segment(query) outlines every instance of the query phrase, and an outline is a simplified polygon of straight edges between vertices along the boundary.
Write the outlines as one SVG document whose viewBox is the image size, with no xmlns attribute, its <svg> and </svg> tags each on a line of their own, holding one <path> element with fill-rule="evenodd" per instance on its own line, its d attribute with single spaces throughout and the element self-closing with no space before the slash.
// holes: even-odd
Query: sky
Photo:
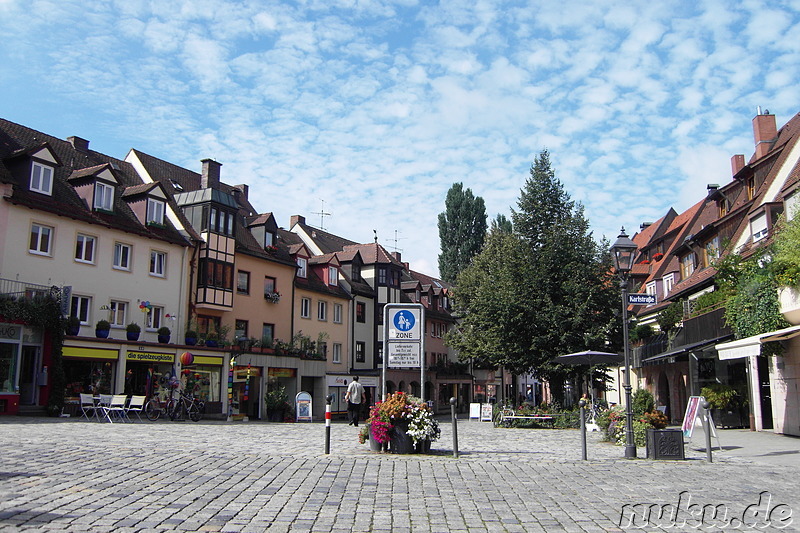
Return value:
<svg viewBox="0 0 800 533">
<path fill-rule="evenodd" d="M 614 240 L 623 224 L 632 235 L 642 222 L 656 221 L 672 206 L 680 213 L 705 196 L 707 184 L 731 181 L 730 156 L 754 153 L 752 122 L 759 106 L 775 115 L 779 128 L 800 110 L 800 0 L 585 1 L 520 1 L 314 0 L 287 2 L 252 0 L 0 0 L 0 116 L 60 138 L 75 135 L 89 140 L 91 149 L 123 159 L 131 147 L 198 172 L 205 157 L 220 161 L 223 182 L 250 184 L 250 202 L 261 212 L 273 212 L 279 225 L 288 228 L 291 215 L 300 214 L 311 224 L 354 241 L 372 243 L 375 233 L 386 249 L 400 251 L 413 270 L 436 276 L 438 272 L 439 237 L 437 223 L 448 189 L 457 181 L 485 200 L 488 218 L 512 213 L 536 155 L 547 148 L 557 177 L 571 198 L 583 204 L 595 238 Z"/>
</svg>

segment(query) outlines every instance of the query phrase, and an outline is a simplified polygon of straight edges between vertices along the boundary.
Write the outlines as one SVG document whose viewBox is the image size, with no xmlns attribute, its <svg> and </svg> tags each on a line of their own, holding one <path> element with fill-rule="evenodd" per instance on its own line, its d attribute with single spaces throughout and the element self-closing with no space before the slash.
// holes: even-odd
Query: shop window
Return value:
<svg viewBox="0 0 800 533">
<path fill-rule="evenodd" d="M 67 397 L 78 397 L 81 393 L 97 395 L 102 394 L 111 394 L 115 391 L 114 382 L 115 369 L 117 363 L 113 361 L 100 361 L 78 360 L 70 358 L 64 358 L 63 364 Z"/>
<path fill-rule="evenodd" d="M 0 392 L 4 392 L 11 393 L 15 392 L 16 368 L 18 358 L 17 353 L 19 346 L 15 343 L 0 343 Z"/>
</svg>

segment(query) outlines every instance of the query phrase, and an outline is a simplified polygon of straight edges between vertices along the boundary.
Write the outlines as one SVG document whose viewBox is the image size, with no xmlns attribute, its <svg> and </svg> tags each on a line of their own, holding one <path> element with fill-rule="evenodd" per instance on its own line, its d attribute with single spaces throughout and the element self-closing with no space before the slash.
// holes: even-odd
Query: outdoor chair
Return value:
<svg viewBox="0 0 800 533">
<path fill-rule="evenodd" d="M 80 393 L 80 400 L 81 418 L 85 418 L 88 422 L 90 420 L 89 415 L 90 411 L 93 418 L 99 419 L 99 414 L 98 407 L 95 403 L 92 394 Z"/>
<path fill-rule="evenodd" d="M 144 409 L 144 405 L 146 400 L 146 396 L 132 396 L 125 410 L 125 417 L 129 420 L 133 421 L 129 413 L 135 413 L 137 417 L 141 422 L 141 414 Z"/>
<path fill-rule="evenodd" d="M 126 404 L 127 396 L 123 394 L 121 395 L 113 395 L 110 402 L 107 407 L 103 407 L 109 421 L 113 423 L 113 419 L 116 418 L 121 421 L 125 421 L 126 417 Z"/>
</svg>

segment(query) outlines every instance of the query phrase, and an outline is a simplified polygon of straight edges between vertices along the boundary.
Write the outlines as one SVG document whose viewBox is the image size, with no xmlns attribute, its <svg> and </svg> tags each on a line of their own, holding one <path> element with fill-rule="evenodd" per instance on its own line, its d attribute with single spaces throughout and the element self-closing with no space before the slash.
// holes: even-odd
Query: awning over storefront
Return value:
<svg viewBox="0 0 800 533">
<path fill-rule="evenodd" d="M 720 361 L 760 355 L 761 351 L 761 344 L 778 341 L 787 340 L 800 334 L 800 326 L 792 326 L 788 328 L 760 334 L 726 343 L 716 345 Z"/>
<path fill-rule="evenodd" d="M 719 342 L 730 337 L 730 335 L 723 336 L 681 346 L 677 348 L 643 360 L 641 364 L 645 365 L 656 364 L 663 362 L 667 362 L 667 359 L 672 358 L 678 358 L 688 353 Z"/>
</svg>

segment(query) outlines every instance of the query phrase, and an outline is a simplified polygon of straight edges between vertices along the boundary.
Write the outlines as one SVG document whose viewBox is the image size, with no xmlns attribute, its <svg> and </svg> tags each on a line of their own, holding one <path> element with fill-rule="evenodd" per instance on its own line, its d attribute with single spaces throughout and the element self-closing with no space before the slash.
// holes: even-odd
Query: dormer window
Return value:
<svg viewBox="0 0 800 533">
<path fill-rule="evenodd" d="M 32 169 L 30 183 L 30 190 L 36 192 L 48 195 L 52 195 L 53 174 L 53 168 L 34 161 L 32 164 Z"/>
<path fill-rule="evenodd" d="M 767 220 L 766 213 L 761 213 L 750 221 L 751 231 L 753 242 L 759 241 L 767 236 L 768 232 Z"/>
<path fill-rule="evenodd" d="M 718 214 L 718 217 L 721 218 L 727 215 L 728 211 L 728 204 L 727 199 L 723 198 L 717 201 Z"/>
<path fill-rule="evenodd" d="M 95 182 L 94 201 L 94 208 L 98 210 L 113 211 L 114 193 L 114 187 L 102 182 Z"/>
<path fill-rule="evenodd" d="M 265 231 L 264 238 L 264 246 L 265 248 L 273 246 L 274 248 L 275 244 L 275 234 L 271 232 L 267 231 Z"/>
<path fill-rule="evenodd" d="M 163 201 L 152 198 L 147 198 L 147 224 L 153 224 L 164 225 L 164 215 L 165 205 Z"/>
<path fill-rule="evenodd" d="M 338 284 L 338 270 L 336 267 L 330 266 L 328 268 L 328 284 L 330 285 L 334 285 L 334 286 Z"/>
<path fill-rule="evenodd" d="M 307 259 L 304 257 L 297 257 L 297 263 L 298 267 L 297 276 L 301 278 L 307 278 Z"/>
</svg>

